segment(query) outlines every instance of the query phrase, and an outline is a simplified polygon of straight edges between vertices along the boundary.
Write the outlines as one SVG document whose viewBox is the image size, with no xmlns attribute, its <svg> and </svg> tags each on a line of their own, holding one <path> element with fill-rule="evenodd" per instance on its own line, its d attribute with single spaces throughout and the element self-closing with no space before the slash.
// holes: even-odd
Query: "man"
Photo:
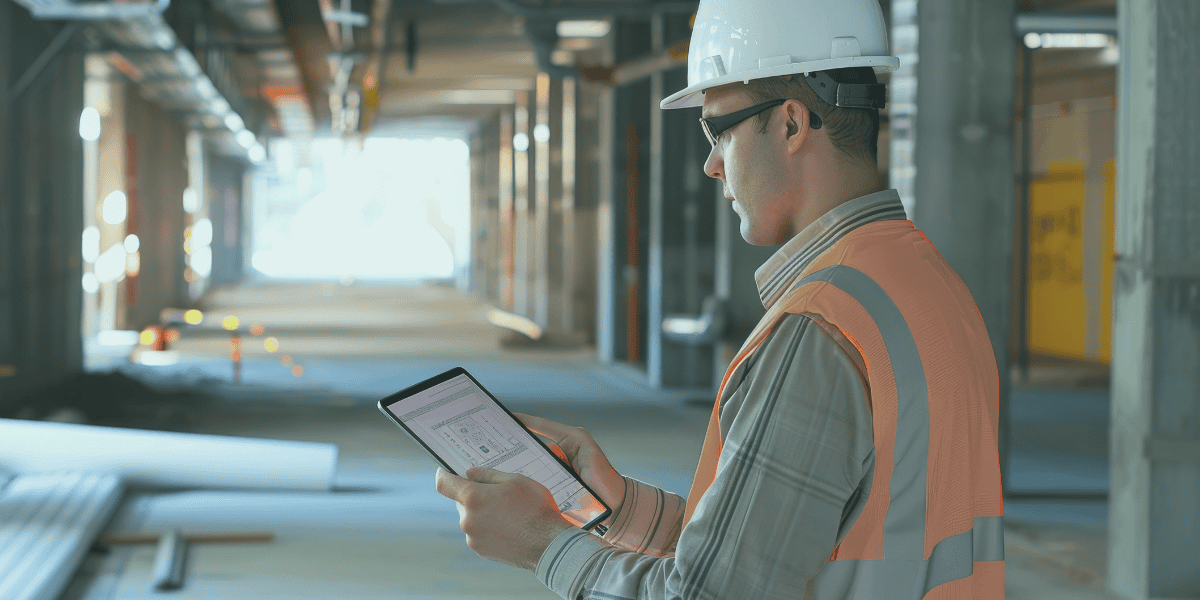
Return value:
<svg viewBox="0 0 1200 600">
<path fill-rule="evenodd" d="M 1003 599 L 1002 506 L 997 448 L 998 382 L 994 355 L 981 317 L 963 283 L 906 216 L 895 190 L 882 190 L 875 161 L 878 115 L 884 96 L 871 68 L 894 69 L 899 61 L 888 56 L 883 21 L 876 0 L 760 0 L 733 7 L 728 0 L 701 0 L 690 45 L 689 87 L 663 100 L 664 109 L 703 105 L 701 123 L 712 146 L 704 172 L 722 182 L 748 243 L 783 246 L 755 275 L 767 313 L 730 366 L 722 382 L 691 491 L 686 500 L 617 474 L 586 431 L 523 415 L 530 428 L 557 442 L 583 479 L 615 510 L 602 537 L 573 528 L 556 510 L 546 489 L 522 476 L 472 468 L 465 480 L 438 470 L 438 491 L 457 501 L 468 545 L 482 556 L 529 569 L 562 598 L 726 598 Z"/>
</svg>

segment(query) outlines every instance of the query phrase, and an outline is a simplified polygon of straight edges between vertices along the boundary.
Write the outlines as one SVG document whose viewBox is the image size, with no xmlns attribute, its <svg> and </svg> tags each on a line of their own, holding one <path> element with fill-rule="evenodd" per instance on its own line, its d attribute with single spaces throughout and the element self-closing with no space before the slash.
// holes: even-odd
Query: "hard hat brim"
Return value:
<svg viewBox="0 0 1200 600">
<path fill-rule="evenodd" d="M 747 82 L 753 79 L 853 67 L 871 67 L 879 71 L 896 71 L 900 65 L 900 58 L 892 56 L 855 56 L 787 64 L 730 74 L 691 85 L 663 99 L 660 103 L 660 109 L 673 109 L 703 106 L 703 92 L 708 89 L 736 82 Z"/>
</svg>

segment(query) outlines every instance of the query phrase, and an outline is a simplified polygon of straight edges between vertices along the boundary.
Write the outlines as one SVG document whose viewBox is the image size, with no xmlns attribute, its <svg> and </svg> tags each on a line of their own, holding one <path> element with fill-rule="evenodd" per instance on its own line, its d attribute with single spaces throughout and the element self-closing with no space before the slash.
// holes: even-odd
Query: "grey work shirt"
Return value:
<svg viewBox="0 0 1200 600">
<path fill-rule="evenodd" d="M 574 528 L 559 535 L 542 555 L 535 572 L 542 582 L 565 599 L 772 598 L 802 599 L 809 579 L 824 565 L 865 504 L 875 464 L 869 395 L 862 358 L 836 329 L 811 315 L 785 314 L 751 357 L 732 376 L 719 413 L 723 445 L 714 482 L 701 498 L 689 523 L 683 527 L 685 499 L 628 477 L 624 501 L 604 539 Z M 872 221 L 906 218 L 895 190 L 887 190 L 845 202 L 821 217 L 781 248 L 755 275 L 766 307 L 778 300 L 804 268 L 848 231 Z"/>
</svg>

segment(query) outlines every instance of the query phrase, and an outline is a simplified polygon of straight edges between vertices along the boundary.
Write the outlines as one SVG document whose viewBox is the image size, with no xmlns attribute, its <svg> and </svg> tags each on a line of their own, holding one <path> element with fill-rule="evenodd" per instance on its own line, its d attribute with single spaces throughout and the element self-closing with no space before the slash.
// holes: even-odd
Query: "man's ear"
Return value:
<svg viewBox="0 0 1200 600">
<path fill-rule="evenodd" d="M 789 152 L 794 153 L 799 150 L 811 131 L 808 109 L 801 102 L 793 100 L 785 104 L 786 128 L 786 145 Z"/>
</svg>

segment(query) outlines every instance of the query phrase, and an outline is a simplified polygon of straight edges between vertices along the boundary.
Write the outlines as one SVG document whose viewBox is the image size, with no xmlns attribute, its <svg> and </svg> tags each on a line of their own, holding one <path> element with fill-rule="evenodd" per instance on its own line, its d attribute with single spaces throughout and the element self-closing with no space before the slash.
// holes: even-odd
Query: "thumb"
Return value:
<svg viewBox="0 0 1200 600">
<path fill-rule="evenodd" d="M 464 474 L 468 480 L 479 483 L 502 483 L 516 477 L 514 474 L 507 473 L 491 469 L 479 467 L 471 467 Z"/>
</svg>

